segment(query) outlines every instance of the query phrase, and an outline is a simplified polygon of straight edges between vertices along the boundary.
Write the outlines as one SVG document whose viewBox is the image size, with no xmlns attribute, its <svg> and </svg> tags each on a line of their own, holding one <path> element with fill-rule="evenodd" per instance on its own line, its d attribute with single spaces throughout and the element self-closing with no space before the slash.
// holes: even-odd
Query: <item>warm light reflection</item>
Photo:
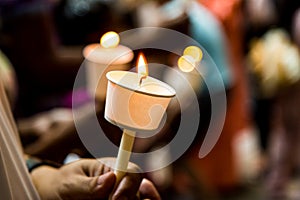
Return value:
<svg viewBox="0 0 300 200">
<path fill-rule="evenodd" d="M 115 32 L 111 31 L 106 33 L 101 37 L 100 42 L 101 46 L 105 48 L 113 48 L 119 45 L 120 39 L 119 35 Z"/>
<path fill-rule="evenodd" d="M 148 75 L 148 67 L 146 59 L 143 53 L 140 53 L 137 61 L 137 72 L 139 75 L 143 77 L 147 77 Z"/>
<path fill-rule="evenodd" d="M 202 61 L 201 60 L 203 56 L 202 50 L 199 47 L 195 46 L 189 46 L 186 48 L 185 49 L 183 53 L 183 55 L 188 55 L 193 57 L 196 62 Z"/>
<path fill-rule="evenodd" d="M 181 71 L 186 72 L 190 72 L 194 70 L 195 66 L 196 65 L 195 60 L 192 56 L 188 55 L 185 55 L 181 56 L 178 60 L 178 66 Z"/>
</svg>

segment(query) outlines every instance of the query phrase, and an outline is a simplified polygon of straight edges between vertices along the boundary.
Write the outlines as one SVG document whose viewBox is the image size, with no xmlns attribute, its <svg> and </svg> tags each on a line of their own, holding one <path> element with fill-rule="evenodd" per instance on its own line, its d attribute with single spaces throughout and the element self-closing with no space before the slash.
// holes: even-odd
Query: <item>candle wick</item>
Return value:
<svg viewBox="0 0 300 200">
<path fill-rule="evenodd" d="M 141 86 L 144 79 L 146 79 L 147 76 L 143 76 L 140 78 L 139 85 L 140 86 Z"/>
</svg>

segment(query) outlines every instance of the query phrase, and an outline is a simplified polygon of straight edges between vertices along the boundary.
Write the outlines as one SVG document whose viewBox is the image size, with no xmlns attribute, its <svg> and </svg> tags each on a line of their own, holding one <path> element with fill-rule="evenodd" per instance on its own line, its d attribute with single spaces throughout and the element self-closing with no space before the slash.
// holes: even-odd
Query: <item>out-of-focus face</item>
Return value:
<svg viewBox="0 0 300 200">
<path fill-rule="evenodd" d="M 276 11 L 274 5 L 271 0 L 246 0 L 246 12 L 248 16 L 247 17 L 254 26 L 264 26 L 269 25 L 275 23 L 278 16 L 277 17 Z"/>
<path fill-rule="evenodd" d="M 293 28 L 292 32 L 293 30 L 292 35 L 293 39 L 300 49 L 300 7 L 295 13 L 293 20 Z"/>
</svg>

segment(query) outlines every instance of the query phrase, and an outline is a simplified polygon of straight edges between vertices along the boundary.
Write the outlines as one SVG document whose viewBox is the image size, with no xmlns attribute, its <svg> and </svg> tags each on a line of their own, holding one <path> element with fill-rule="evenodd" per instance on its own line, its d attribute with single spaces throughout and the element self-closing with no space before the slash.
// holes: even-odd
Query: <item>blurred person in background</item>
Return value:
<svg viewBox="0 0 300 200">
<path fill-rule="evenodd" d="M 235 146 L 235 142 L 242 132 L 248 133 L 251 124 L 248 101 L 248 95 L 247 77 L 245 71 L 245 67 L 243 63 L 242 43 L 243 33 L 242 25 L 243 21 L 243 15 L 241 11 L 241 1 L 237 0 L 226 1 L 200 1 L 197 2 L 206 8 L 216 20 L 220 30 L 213 30 L 213 25 L 208 22 L 208 18 L 204 16 L 200 18 L 195 12 L 191 19 L 193 24 L 190 29 L 192 37 L 202 44 L 211 56 L 220 70 L 226 87 L 227 103 L 226 117 L 223 129 L 219 139 L 217 143 L 209 154 L 203 158 L 198 158 L 199 144 L 193 150 L 194 158 L 190 157 L 187 161 L 188 165 L 197 174 L 199 181 L 202 177 L 203 182 L 212 193 L 221 198 L 236 193 L 243 182 L 241 174 L 239 174 L 237 163 L 237 156 Z M 220 32 L 221 38 L 216 37 L 216 32 Z M 213 32 L 204 32 L 206 28 Z M 203 24 L 202 30 L 199 24 Z"/>
<path fill-rule="evenodd" d="M 219 140 L 216 145 L 208 155 L 203 158 L 199 158 L 198 154 L 210 121 L 211 107 L 210 97 L 204 83 L 196 87 L 200 109 L 201 120 L 199 124 L 198 134 L 193 144 L 181 158 L 173 164 L 173 173 L 170 191 L 164 191 L 167 196 L 172 191 L 173 196 L 168 198 L 178 199 L 183 198 L 197 199 L 221 197 L 236 192 L 240 185 L 241 181 L 237 171 L 235 150 L 233 146 L 235 140 L 239 133 L 247 129 L 250 125 L 249 108 L 247 104 L 248 96 L 247 78 L 243 64 L 242 43 L 242 24 L 241 1 L 236 0 L 223 2 L 219 1 L 160 1 L 156 5 L 152 2 L 148 2 L 148 7 L 145 6 L 141 21 L 141 27 L 146 26 L 156 26 L 167 27 L 174 22 L 183 23 L 188 26 L 176 26 L 181 28 L 175 30 L 187 34 L 202 45 L 212 58 L 221 74 L 223 82 L 225 86 L 227 97 L 227 110 L 225 124 Z M 221 89 L 220 85 L 215 84 L 214 74 L 206 73 L 209 78 L 205 79 L 212 82 L 208 85 L 213 85 L 212 91 L 212 95 L 217 96 Z M 176 132 L 177 123 L 176 116 L 169 126 Z M 221 123 L 218 120 L 211 123 Z M 142 12 L 140 7 L 138 12 Z M 171 66 L 175 65 L 171 61 Z M 173 112 L 177 109 L 172 109 Z M 163 139 L 160 139 L 160 144 Z M 153 15 L 156 17 L 149 17 Z"/>
<path fill-rule="evenodd" d="M 253 85 L 256 85 L 254 92 L 256 100 L 255 119 L 261 135 L 261 143 L 264 155 L 266 156 L 264 176 L 266 179 L 267 194 L 270 199 L 276 199 L 299 198 L 299 194 L 293 189 L 288 189 L 299 169 L 298 158 L 294 156 L 298 153 L 299 139 L 299 114 L 297 102 L 299 102 L 300 54 L 299 56 L 299 11 L 300 3 L 297 1 L 274 1 L 262 0 L 259 4 L 255 1 L 248 0 L 248 11 L 251 27 L 255 29 L 249 30 L 248 34 L 251 35 L 248 39 L 255 38 L 250 44 L 250 51 L 249 55 L 250 63 L 250 68 L 254 76 L 254 80 Z M 269 10 L 263 15 L 257 15 L 260 11 L 252 9 L 256 7 L 258 9 Z M 258 23 L 259 18 L 263 19 Z"/>
</svg>

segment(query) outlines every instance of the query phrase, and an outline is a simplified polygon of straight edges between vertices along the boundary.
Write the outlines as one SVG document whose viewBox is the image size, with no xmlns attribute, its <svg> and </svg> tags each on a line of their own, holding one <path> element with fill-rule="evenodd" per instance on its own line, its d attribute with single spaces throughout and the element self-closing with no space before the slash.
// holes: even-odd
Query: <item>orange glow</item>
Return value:
<svg viewBox="0 0 300 200">
<path fill-rule="evenodd" d="M 137 61 L 137 72 L 141 78 L 144 78 L 148 76 L 148 67 L 146 59 L 143 53 L 140 53 Z"/>
</svg>

